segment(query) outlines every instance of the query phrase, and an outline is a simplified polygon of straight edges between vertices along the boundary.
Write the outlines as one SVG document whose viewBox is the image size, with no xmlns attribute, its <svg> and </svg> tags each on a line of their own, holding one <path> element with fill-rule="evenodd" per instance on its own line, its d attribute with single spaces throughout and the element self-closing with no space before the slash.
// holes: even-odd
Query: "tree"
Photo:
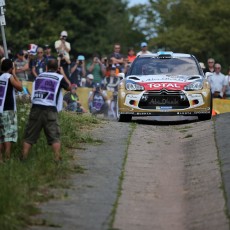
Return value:
<svg viewBox="0 0 230 230">
<path fill-rule="evenodd" d="M 77 0 L 42 0 L 38 1 L 34 0 L 27 0 L 23 1 L 17 0 L 6 2 L 6 19 L 7 23 L 6 30 L 6 34 L 8 45 L 16 50 L 28 48 L 28 44 L 33 43 L 43 45 L 48 43 L 52 45 L 59 37 L 61 31 L 66 30 L 68 33 L 68 40 L 70 41 L 72 48 L 71 54 L 84 53 L 87 57 L 96 52 L 107 54 L 113 51 L 113 43 L 117 42 L 121 43 L 124 53 L 127 47 L 139 43 L 139 39 L 142 35 L 138 30 L 133 28 L 132 22 L 130 19 L 130 12 L 127 6 L 127 0 L 97 0 L 93 1 Z"/>
<path fill-rule="evenodd" d="M 229 65 L 230 53 L 229 43 L 230 31 L 229 29 L 230 25 L 230 5 L 228 0 L 221 0 L 217 1 L 211 0 L 207 1 L 197 0 L 188 0 L 184 1 L 180 0 L 150 0 L 148 5 L 145 10 L 145 15 L 147 15 L 147 23 L 151 25 L 155 29 L 156 33 L 155 36 L 150 39 L 150 46 L 158 48 L 163 48 L 177 52 L 185 52 L 194 54 L 199 60 L 205 62 L 208 57 L 212 57 L 225 66 Z"/>
</svg>

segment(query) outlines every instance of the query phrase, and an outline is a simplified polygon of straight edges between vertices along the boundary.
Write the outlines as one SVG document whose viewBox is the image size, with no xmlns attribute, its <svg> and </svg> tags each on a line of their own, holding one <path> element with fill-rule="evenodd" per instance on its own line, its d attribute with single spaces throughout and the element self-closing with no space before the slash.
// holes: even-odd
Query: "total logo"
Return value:
<svg viewBox="0 0 230 230">
<path fill-rule="evenodd" d="M 148 87 L 151 88 L 181 88 L 181 86 L 176 83 L 150 83 L 146 85 L 150 86 Z"/>
</svg>

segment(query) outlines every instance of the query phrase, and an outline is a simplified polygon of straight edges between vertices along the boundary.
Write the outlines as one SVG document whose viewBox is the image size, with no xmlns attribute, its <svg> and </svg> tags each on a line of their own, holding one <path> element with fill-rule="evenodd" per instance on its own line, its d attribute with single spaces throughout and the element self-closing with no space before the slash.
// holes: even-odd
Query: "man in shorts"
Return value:
<svg viewBox="0 0 230 230">
<path fill-rule="evenodd" d="M 18 135 L 17 126 L 16 104 L 15 93 L 15 89 L 22 92 L 22 84 L 16 75 L 15 70 L 13 63 L 10 59 L 4 59 L 1 64 L 1 70 L 2 72 L 0 76 L 0 161 L 3 161 L 3 152 L 5 159 L 10 159 L 11 147 L 12 142 L 17 142 Z"/>
<path fill-rule="evenodd" d="M 32 146 L 32 145 L 36 143 L 40 133 L 43 128 L 47 139 L 48 144 L 51 145 L 54 153 L 55 161 L 59 161 L 61 159 L 60 152 L 61 147 L 60 138 L 60 129 L 58 121 L 58 111 L 60 111 L 62 106 L 63 100 L 62 94 L 60 92 L 62 87 L 63 88 L 68 91 L 70 90 L 70 83 L 64 73 L 63 69 L 60 66 L 60 73 L 58 73 L 58 64 L 57 60 L 53 59 L 48 61 L 47 67 L 48 71 L 40 74 L 35 80 L 33 84 L 32 101 L 32 107 L 30 113 L 28 122 L 25 130 L 25 134 L 23 146 L 22 159 L 26 159 Z"/>
</svg>

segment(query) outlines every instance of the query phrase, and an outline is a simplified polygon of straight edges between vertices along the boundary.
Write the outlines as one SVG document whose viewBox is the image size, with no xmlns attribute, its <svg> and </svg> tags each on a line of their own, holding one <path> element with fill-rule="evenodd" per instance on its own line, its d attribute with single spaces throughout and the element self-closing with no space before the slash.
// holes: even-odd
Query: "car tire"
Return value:
<svg viewBox="0 0 230 230">
<path fill-rule="evenodd" d="M 132 115 L 126 114 L 128 115 L 124 114 L 120 114 L 119 112 L 118 101 L 117 99 L 116 113 L 117 117 L 117 121 L 120 122 L 130 122 L 132 119 Z"/>
<path fill-rule="evenodd" d="M 201 121 L 210 120 L 212 118 L 212 114 L 206 114 L 204 115 L 203 113 L 202 115 L 198 115 L 198 119 Z"/>
<path fill-rule="evenodd" d="M 132 115 L 129 115 L 121 114 L 117 117 L 117 121 L 120 122 L 130 122 L 132 119 Z"/>
<path fill-rule="evenodd" d="M 211 96 L 210 109 L 210 113 L 208 114 L 204 114 L 198 115 L 198 119 L 201 121 L 210 120 L 212 117 L 213 101 Z"/>
</svg>

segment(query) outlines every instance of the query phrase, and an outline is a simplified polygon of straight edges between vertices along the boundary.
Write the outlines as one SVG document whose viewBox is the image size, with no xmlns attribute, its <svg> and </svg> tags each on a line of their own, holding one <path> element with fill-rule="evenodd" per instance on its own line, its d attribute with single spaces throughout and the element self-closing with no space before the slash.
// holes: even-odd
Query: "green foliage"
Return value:
<svg viewBox="0 0 230 230">
<path fill-rule="evenodd" d="M 229 64 L 230 54 L 229 45 L 230 29 L 229 31 L 230 23 L 230 5 L 228 0 L 221 0 L 217 1 L 211 0 L 207 1 L 197 0 L 189 0 L 185 1 L 179 0 L 149 0 L 150 4 L 145 9 L 144 14 L 147 21 L 145 29 L 147 36 L 151 38 L 149 45 L 156 50 L 161 49 L 171 50 L 175 52 L 185 52 L 194 54 L 201 61 L 206 62 L 207 58 L 212 57 L 218 62 L 227 68 Z M 155 29 L 155 34 L 150 34 L 149 26 Z"/>
<path fill-rule="evenodd" d="M 21 162 L 19 158 L 21 151 L 25 124 L 28 118 L 30 104 L 26 104 L 23 102 L 18 102 L 18 118 L 19 134 L 18 143 L 13 145 L 12 154 L 11 159 L 4 163 L 0 163 L 0 229 L 9 230 L 16 230 L 25 229 L 25 227 L 30 221 L 30 216 L 39 212 L 36 204 L 53 197 L 54 195 L 50 193 L 49 187 L 65 187 L 69 186 L 67 180 L 69 174 L 73 172 L 78 173 L 84 173 L 84 169 L 80 165 L 75 165 L 71 162 L 72 156 L 67 148 L 78 146 L 79 142 L 92 142 L 92 138 L 89 134 L 84 132 L 85 129 L 89 130 L 99 122 L 95 117 L 84 115 L 80 116 L 72 113 L 68 113 L 64 112 L 60 113 L 59 121 L 60 121 L 62 136 L 62 156 L 63 160 L 60 165 L 53 161 L 54 157 L 51 149 L 47 144 L 44 134 L 42 134 L 37 144 L 32 147 L 28 160 Z"/>
<path fill-rule="evenodd" d="M 96 52 L 103 54 L 107 54 L 111 53 L 113 49 L 112 47 L 115 42 L 118 42 L 122 44 L 123 52 L 126 53 L 127 47 L 132 46 L 138 43 L 141 35 L 139 32 L 134 30 L 132 23 L 130 20 L 130 13 L 127 7 L 127 1 L 121 0 L 94 0 L 87 1 L 83 0 L 68 0 L 64 1 L 58 0 L 40 0 L 42 1 L 31 0 L 19 1 L 21 0 L 6 1 L 6 23 L 7 21 L 6 31 L 7 41 L 9 45 L 17 50 L 23 48 L 27 48 L 28 44 L 33 43 L 41 45 L 48 43 L 54 45 L 54 43 L 59 37 L 61 31 L 65 29 L 68 33 L 68 40 L 70 41 L 72 48 L 71 54 L 82 53 L 89 57 Z"/>
</svg>

